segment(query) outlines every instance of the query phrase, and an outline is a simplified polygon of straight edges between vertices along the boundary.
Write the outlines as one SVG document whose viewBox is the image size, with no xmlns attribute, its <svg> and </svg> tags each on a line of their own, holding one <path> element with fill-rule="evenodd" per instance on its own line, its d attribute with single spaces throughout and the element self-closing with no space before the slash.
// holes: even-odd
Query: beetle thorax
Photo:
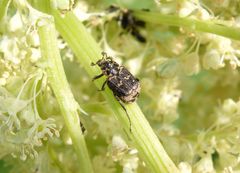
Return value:
<svg viewBox="0 0 240 173">
<path fill-rule="evenodd" d="M 109 76 L 113 76 L 117 74 L 119 70 L 119 65 L 115 62 L 108 60 L 102 60 L 97 63 L 101 69 L 104 75 Z"/>
</svg>

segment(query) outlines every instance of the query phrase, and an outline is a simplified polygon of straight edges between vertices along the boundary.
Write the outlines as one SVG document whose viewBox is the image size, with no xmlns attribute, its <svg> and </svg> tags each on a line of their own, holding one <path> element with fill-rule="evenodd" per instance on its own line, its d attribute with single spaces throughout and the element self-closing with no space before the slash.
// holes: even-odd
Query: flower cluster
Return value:
<svg viewBox="0 0 240 173">
<path fill-rule="evenodd" d="M 40 59 L 39 40 L 35 24 L 41 14 L 35 10 L 25 1 L 14 1 L 9 8 L 13 12 L 7 14 L 1 21 L 1 32 L 4 33 L 0 41 L 0 115 L 0 144 L 1 148 L 0 155 L 1 159 L 5 158 L 8 159 L 8 156 L 12 156 L 21 160 L 24 161 L 31 159 L 37 159 L 39 155 L 39 148 L 43 148 L 45 141 L 49 140 L 49 138 L 59 137 L 59 131 L 55 117 L 60 114 L 52 111 L 56 104 L 53 97 L 51 98 L 52 93 L 47 84 L 47 77 L 43 69 L 38 67 Z M 14 11 L 14 6 L 18 7 L 18 9 Z M 25 171 L 30 168 L 25 167 L 23 171 Z M 42 105 L 47 102 L 50 104 L 48 105 Z M 41 106 L 45 106 L 42 110 Z"/>
<path fill-rule="evenodd" d="M 141 92 L 138 103 L 168 154 L 177 166 L 181 173 L 214 173 L 218 172 L 229 173 L 240 171 L 239 165 L 240 157 L 239 136 L 240 128 L 240 109 L 239 92 L 240 76 L 238 71 L 240 64 L 240 45 L 238 41 L 218 35 L 196 31 L 194 27 L 179 26 L 157 25 L 152 22 L 147 23 L 141 28 L 141 32 L 146 38 L 146 43 L 139 42 L 133 35 L 138 36 L 130 29 L 124 30 L 119 21 L 119 11 L 108 12 L 109 7 L 100 1 L 82 2 L 71 1 L 54 1 L 50 6 L 58 9 L 63 14 L 71 10 L 83 23 L 102 48 L 118 62 L 125 65 L 141 81 Z M 39 6 L 35 6 L 35 1 L 17 0 L 11 2 L 5 17 L 1 20 L 0 32 L 0 158 L 10 165 L 13 172 L 17 170 L 21 164 L 26 163 L 18 172 L 62 172 L 77 172 L 76 155 L 72 146 L 73 142 L 65 128 L 59 105 L 48 83 L 48 77 L 45 70 L 46 65 L 41 56 L 39 38 L 36 24 L 43 18 L 52 18 Z M 86 141 L 91 158 L 94 170 L 100 173 L 108 173 L 121 172 L 126 173 L 149 172 L 134 146 L 134 142 L 122 130 L 122 126 L 111 116 L 113 112 L 105 102 L 105 98 L 94 88 L 91 80 L 84 70 L 75 62 L 75 56 L 63 39 L 59 36 L 58 41 L 65 72 L 75 98 L 90 116 L 81 117 L 87 130 Z M 239 4 L 228 0 L 221 1 L 215 0 L 211 1 L 185 0 L 178 1 L 166 0 L 156 0 L 154 4 L 146 0 L 142 2 L 145 8 L 163 14 L 174 15 L 178 21 L 188 19 L 231 27 L 239 26 Z M 141 10 L 143 5 L 136 0 L 128 3 L 123 1 L 117 1 L 120 9 L 124 10 L 128 8 Z M 70 107 L 78 105 L 69 103 Z"/>
</svg>

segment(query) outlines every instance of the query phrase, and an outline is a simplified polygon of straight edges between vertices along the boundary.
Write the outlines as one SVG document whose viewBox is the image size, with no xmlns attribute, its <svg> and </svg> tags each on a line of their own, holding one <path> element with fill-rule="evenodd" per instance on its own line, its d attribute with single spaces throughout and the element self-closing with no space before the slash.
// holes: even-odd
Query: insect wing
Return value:
<svg viewBox="0 0 240 173">
<path fill-rule="evenodd" d="M 112 78 L 111 76 L 107 82 L 108 87 L 110 88 L 115 95 L 120 96 L 124 96 L 128 94 L 127 89 L 126 91 L 126 87 L 123 87 L 123 84 L 122 86 L 120 81 L 121 79 L 117 76 L 113 76 Z"/>
<path fill-rule="evenodd" d="M 126 96 L 130 94 L 135 86 L 138 82 L 126 68 L 122 67 L 121 68 L 118 74 L 119 75 L 114 76 L 109 78 L 108 83 L 109 88 L 112 90 L 115 95 L 120 96 Z"/>
<path fill-rule="evenodd" d="M 136 87 L 134 86 L 138 84 L 138 80 L 124 67 L 121 66 L 120 69 L 118 77 L 122 79 L 120 80 L 122 80 L 124 85 L 127 85 L 124 87 L 129 88 L 128 90 L 134 89 Z"/>
</svg>

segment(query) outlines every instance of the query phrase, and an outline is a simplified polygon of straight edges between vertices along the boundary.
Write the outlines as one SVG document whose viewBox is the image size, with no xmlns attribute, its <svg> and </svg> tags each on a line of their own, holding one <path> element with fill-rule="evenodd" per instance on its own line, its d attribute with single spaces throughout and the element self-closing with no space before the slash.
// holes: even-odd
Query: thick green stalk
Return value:
<svg viewBox="0 0 240 173">
<path fill-rule="evenodd" d="M 85 173 L 91 173 L 93 172 L 91 164 L 83 134 L 82 134 L 80 126 L 80 122 L 78 114 L 78 105 L 75 100 L 68 84 L 64 71 L 60 55 L 57 44 L 56 34 L 55 28 L 53 24 L 49 22 L 44 25 L 39 27 L 40 44 L 42 56 L 45 60 L 46 64 L 47 72 L 49 79 L 50 84 L 55 94 L 57 99 L 68 130 L 70 135 L 73 142 L 73 145 L 76 151 L 76 153 L 79 159 L 79 163 L 75 163 L 80 165 L 81 170 L 78 172 Z"/>
<path fill-rule="evenodd" d="M 9 5 L 11 1 L 12 0 L 0 0 L 0 22 L 2 20 L 6 13 Z"/>
<path fill-rule="evenodd" d="M 106 89 L 103 93 L 106 99 L 112 108 L 117 118 L 128 135 L 134 143 L 135 147 L 138 149 L 141 159 L 145 161 L 147 165 L 153 172 L 158 173 L 178 173 L 178 170 L 174 164 L 165 151 L 140 109 L 136 103 L 130 104 L 126 104 L 125 106 L 129 115 L 131 119 L 132 125 L 132 132 L 130 132 L 129 127 L 129 122 L 127 118 L 126 114 L 118 103 L 109 89 Z M 86 29 L 73 13 L 67 13 L 63 18 L 59 13 L 55 12 L 54 14 L 56 26 L 58 30 L 64 39 L 66 41 L 77 57 L 79 61 L 91 77 L 92 77 L 101 73 L 100 69 L 97 67 L 92 67 L 90 62 L 95 62 L 101 58 L 101 49 L 92 37 L 86 30 Z M 100 88 L 103 82 L 103 78 L 95 81 L 96 86 Z"/>
<path fill-rule="evenodd" d="M 28 0 L 28 3 L 32 5 L 31 6 L 40 11 L 45 13 L 50 14 L 51 12 L 52 6 L 54 3 L 54 1 L 50 0 Z"/>
<path fill-rule="evenodd" d="M 165 15 L 158 12 L 134 11 L 134 16 L 146 22 L 147 22 L 155 24 L 160 24 L 174 26 L 185 27 L 194 30 L 204 32 L 211 33 L 222 36 L 237 40 L 240 40 L 240 28 L 238 28 L 231 26 L 226 26 L 214 23 L 214 20 L 208 20 L 208 21 L 193 19 L 186 17 L 184 18 L 176 16 L 170 15 Z"/>
</svg>

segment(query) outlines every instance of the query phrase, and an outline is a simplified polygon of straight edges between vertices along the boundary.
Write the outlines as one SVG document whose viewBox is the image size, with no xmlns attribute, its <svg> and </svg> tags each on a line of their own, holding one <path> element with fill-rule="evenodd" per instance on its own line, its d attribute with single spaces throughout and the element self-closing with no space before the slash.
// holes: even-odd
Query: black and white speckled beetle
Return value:
<svg viewBox="0 0 240 173">
<path fill-rule="evenodd" d="M 124 103 L 131 103 L 135 101 L 139 95 L 140 91 L 140 84 L 139 80 L 132 75 L 124 66 L 121 66 L 117 63 L 110 57 L 104 52 L 102 52 L 102 59 L 98 60 L 96 63 L 92 63 L 91 66 L 97 65 L 101 68 L 102 72 L 101 74 L 94 77 L 93 81 L 105 75 L 107 78 L 105 82 L 103 84 L 100 91 L 104 91 L 106 83 L 108 86 L 112 91 L 115 97 L 125 111 L 128 117 L 130 125 L 130 132 L 131 130 L 131 121 L 126 109 L 123 104 Z"/>
</svg>

